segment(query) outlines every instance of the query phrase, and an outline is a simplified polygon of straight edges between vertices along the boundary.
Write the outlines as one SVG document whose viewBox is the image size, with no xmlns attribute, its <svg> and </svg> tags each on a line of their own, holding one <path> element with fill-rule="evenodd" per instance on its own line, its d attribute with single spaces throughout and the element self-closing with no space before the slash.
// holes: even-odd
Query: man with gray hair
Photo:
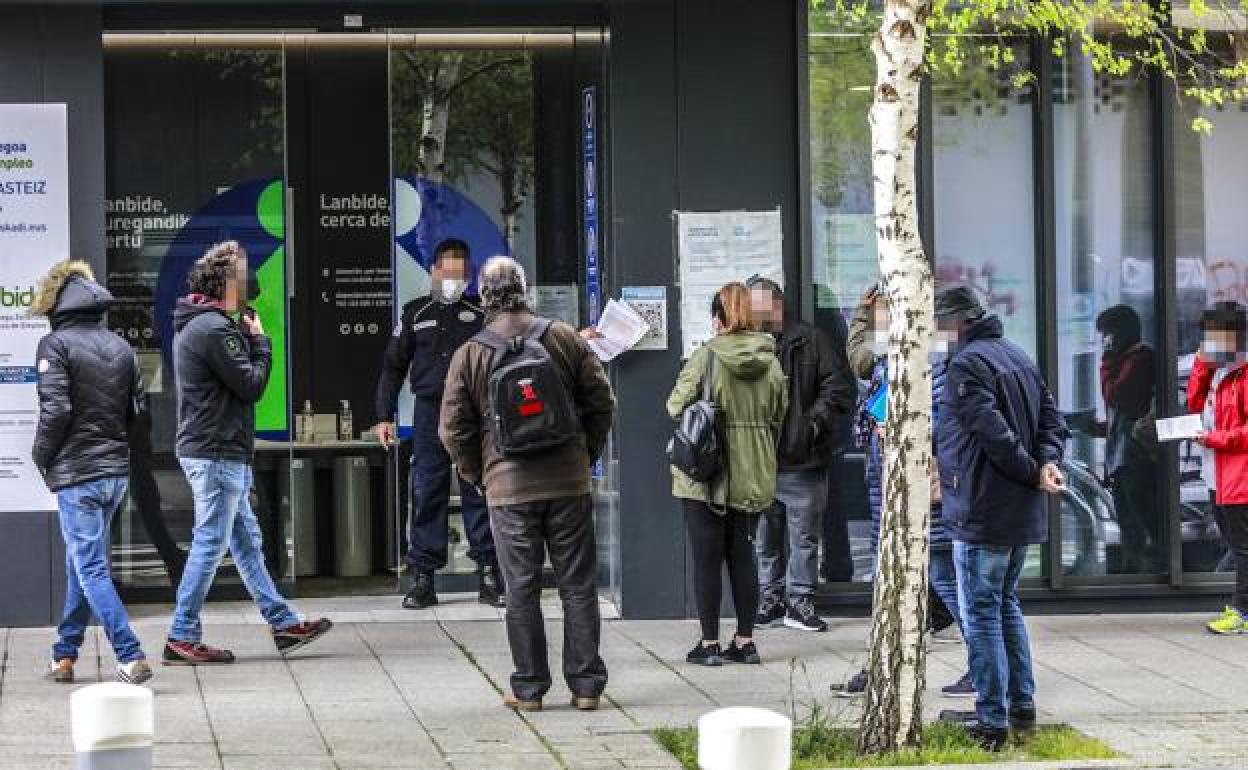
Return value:
<svg viewBox="0 0 1248 770">
<path fill-rule="evenodd" d="M 440 417 L 439 436 L 467 483 L 484 486 L 498 558 L 506 584 L 506 627 L 515 669 L 503 704 L 517 710 L 538 711 L 551 684 L 540 599 L 544 558 L 548 549 L 564 610 L 563 669 L 574 708 L 596 710 L 608 673 L 599 653 L 600 619 L 596 586 L 596 545 L 590 489 L 590 468 L 605 446 L 616 402 L 602 364 L 574 328 L 533 314 L 528 305 L 524 268 L 511 257 L 494 257 L 486 262 L 479 275 L 480 296 L 487 316 L 484 330 L 456 351 L 449 367 Z"/>
</svg>

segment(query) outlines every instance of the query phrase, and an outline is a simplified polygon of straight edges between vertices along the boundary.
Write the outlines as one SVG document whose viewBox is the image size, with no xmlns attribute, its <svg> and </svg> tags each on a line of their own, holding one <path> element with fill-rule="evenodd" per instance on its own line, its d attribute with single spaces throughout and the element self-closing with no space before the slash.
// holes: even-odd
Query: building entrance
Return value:
<svg viewBox="0 0 1248 770">
<path fill-rule="evenodd" d="M 411 441 L 414 404 L 406 386 L 396 403 L 401 444 L 388 452 L 370 431 L 382 419 L 377 392 L 385 349 L 403 305 L 428 293 L 436 245 L 450 238 L 467 243 L 471 276 L 489 256 L 509 253 L 525 264 L 538 311 L 579 326 L 591 320 L 590 297 L 602 296 L 596 270 L 587 271 L 587 253 L 606 253 L 589 213 L 601 216 L 598 127 L 604 124 L 604 31 L 600 28 L 435 31 L 397 29 L 346 34 L 278 32 L 109 32 L 104 35 L 108 208 L 107 283 L 120 302 L 109 323 L 137 349 L 152 396 L 151 423 L 136 442 L 133 492 L 115 534 L 114 565 L 118 583 L 138 597 L 167 598 L 179 573 L 195 519 L 190 492 L 174 454 L 176 397 L 172 363 L 172 310 L 193 261 L 213 243 L 237 239 L 249 253 L 253 305 L 274 343 L 273 374 L 256 410 L 258 441 L 251 501 L 263 526 L 270 569 L 296 592 L 394 591 L 403 586 L 410 516 L 409 469 L 427 450 Z M 607 462 L 596 488 L 602 586 L 609 592 L 618 582 L 613 463 Z M 452 487 L 444 589 L 476 587 L 456 489 Z M 219 582 L 240 589 L 228 558 Z"/>
</svg>

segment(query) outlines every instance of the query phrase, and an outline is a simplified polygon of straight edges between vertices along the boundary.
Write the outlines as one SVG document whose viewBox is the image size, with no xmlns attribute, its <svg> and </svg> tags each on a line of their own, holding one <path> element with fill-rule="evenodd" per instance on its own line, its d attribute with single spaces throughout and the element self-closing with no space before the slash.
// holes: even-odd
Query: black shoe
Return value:
<svg viewBox="0 0 1248 770">
<path fill-rule="evenodd" d="M 852 676 L 849 681 L 842 685 L 833 687 L 833 694 L 839 697 L 846 698 L 851 698 L 858 697 L 864 694 L 868 683 L 868 675 L 865 669 Z"/>
<path fill-rule="evenodd" d="M 761 664 L 761 659 L 757 651 L 755 644 L 751 641 L 742 646 L 738 646 L 735 637 L 729 647 L 723 653 L 723 658 L 725 661 L 742 664 Z"/>
<path fill-rule="evenodd" d="M 482 604 L 497 608 L 505 608 L 505 600 L 503 582 L 497 566 L 487 566 L 482 568 L 479 577 L 479 586 L 478 601 Z"/>
<path fill-rule="evenodd" d="M 941 688 L 941 692 L 944 697 L 955 698 L 971 698 L 977 695 L 970 672 L 967 672 L 955 683 Z"/>
<path fill-rule="evenodd" d="M 723 654 L 718 643 L 710 645 L 703 645 L 700 640 L 691 651 L 686 655 L 686 661 L 691 664 L 715 667 L 721 666 L 724 661 Z"/>
<path fill-rule="evenodd" d="M 999 752 L 1004 748 L 1008 740 L 1009 734 L 1008 728 L 998 728 L 982 724 L 978 719 L 976 712 L 966 711 L 947 710 L 940 712 L 939 721 L 961 725 L 974 740 L 983 748 L 992 752 Z"/>
<path fill-rule="evenodd" d="M 1019 706 L 1011 706 L 1009 713 L 1009 718 L 1011 726 L 1016 730 L 1024 731 L 1034 729 L 1037 721 L 1036 710 L 1034 704 Z"/>
<path fill-rule="evenodd" d="M 829 626 L 816 614 L 812 601 L 807 597 L 800 597 L 791 603 L 784 618 L 783 622 L 786 627 L 800 630 L 816 632 L 825 632 Z"/>
<path fill-rule="evenodd" d="M 782 625 L 786 612 L 784 601 L 769 597 L 762 602 L 754 623 L 756 628 L 773 628 Z"/>
<path fill-rule="evenodd" d="M 405 596 L 402 603 L 403 609 L 424 609 L 439 603 L 434 586 L 434 572 L 417 572 L 412 587 Z"/>
</svg>

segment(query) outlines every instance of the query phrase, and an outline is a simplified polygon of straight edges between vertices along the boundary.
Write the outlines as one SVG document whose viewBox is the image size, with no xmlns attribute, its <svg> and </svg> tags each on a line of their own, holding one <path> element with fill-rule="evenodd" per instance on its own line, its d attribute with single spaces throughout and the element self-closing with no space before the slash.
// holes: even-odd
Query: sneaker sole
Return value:
<svg viewBox="0 0 1248 770">
<path fill-rule="evenodd" d="M 696 659 L 696 660 L 687 658 L 686 662 L 693 665 L 708 667 L 721 667 L 724 663 L 724 659 L 720 657 L 711 657 L 709 658 Z"/>
<path fill-rule="evenodd" d="M 153 671 L 149 668 L 144 673 L 134 677 L 127 676 L 122 670 L 118 669 L 117 674 L 118 681 L 126 684 L 137 685 L 141 685 L 152 679 L 154 675 Z"/>
<path fill-rule="evenodd" d="M 754 625 L 755 629 L 769 629 L 780 628 L 784 626 L 784 617 L 779 617 L 766 622 L 760 622 L 756 621 Z"/>
<path fill-rule="evenodd" d="M 283 656 L 300 649 L 325 636 L 334 627 L 331 625 L 323 631 L 305 637 L 286 646 L 278 648 L 278 652 Z"/>
<path fill-rule="evenodd" d="M 811 632 L 825 632 L 827 629 L 826 625 L 823 627 L 817 627 L 808 625 L 800 621 L 785 617 L 783 620 L 783 626 L 792 629 Z"/>
<path fill-rule="evenodd" d="M 964 640 L 960 637 L 938 637 L 933 635 L 928 637 L 933 644 L 954 645 L 962 644 Z"/>
<path fill-rule="evenodd" d="M 941 695 L 946 698 L 955 699 L 968 699 L 977 697 L 977 693 L 973 691 L 971 692 L 946 692 L 942 690 Z"/>
<path fill-rule="evenodd" d="M 855 692 L 843 689 L 833 689 L 832 694 L 836 697 L 844 699 L 852 699 L 862 697 L 866 694 L 863 692 Z"/>
<path fill-rule="evenodd" d="M 161 660 L 161 666 L 177 667 L 182 666 L 188 667 L 201 666 L 211 666 L 230 665 L 236 662 L 236 660 L 220 661 L 201 661 L 179 660 Z"/>
<path fill-rule="evenodd" d="M 749 656 L 739 660 L 727 657 L 723 658 L 725 662 L 741 665 L 761 665 L 761 657 L 757 655 L 753 656 Z"/>
<path fill-rule="evenodd" d="M 1209 633 L 1216 635 L 1237 635 L 1248 634 L 1248 628 L 1241 627 L 1241 628 L 1230 630 L 1220 630 L 1207 626 L 1206 627 Z"/>
</svg>

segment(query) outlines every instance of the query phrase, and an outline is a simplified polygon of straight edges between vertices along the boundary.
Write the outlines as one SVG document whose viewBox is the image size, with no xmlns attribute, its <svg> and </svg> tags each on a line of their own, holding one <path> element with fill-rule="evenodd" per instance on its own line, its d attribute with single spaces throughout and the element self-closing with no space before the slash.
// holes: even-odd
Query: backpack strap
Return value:
<svg viewBox="0 0 1248 770">
<path fill-rule="evenodd" d="M 496 368 L 500 360 L 509 350 L 511 344 L 509 340 L 487 326 L 473 336 L 472 340 L 481 343 L 492 350 L 490 366 L 491 371 Z"/>
</svg>

